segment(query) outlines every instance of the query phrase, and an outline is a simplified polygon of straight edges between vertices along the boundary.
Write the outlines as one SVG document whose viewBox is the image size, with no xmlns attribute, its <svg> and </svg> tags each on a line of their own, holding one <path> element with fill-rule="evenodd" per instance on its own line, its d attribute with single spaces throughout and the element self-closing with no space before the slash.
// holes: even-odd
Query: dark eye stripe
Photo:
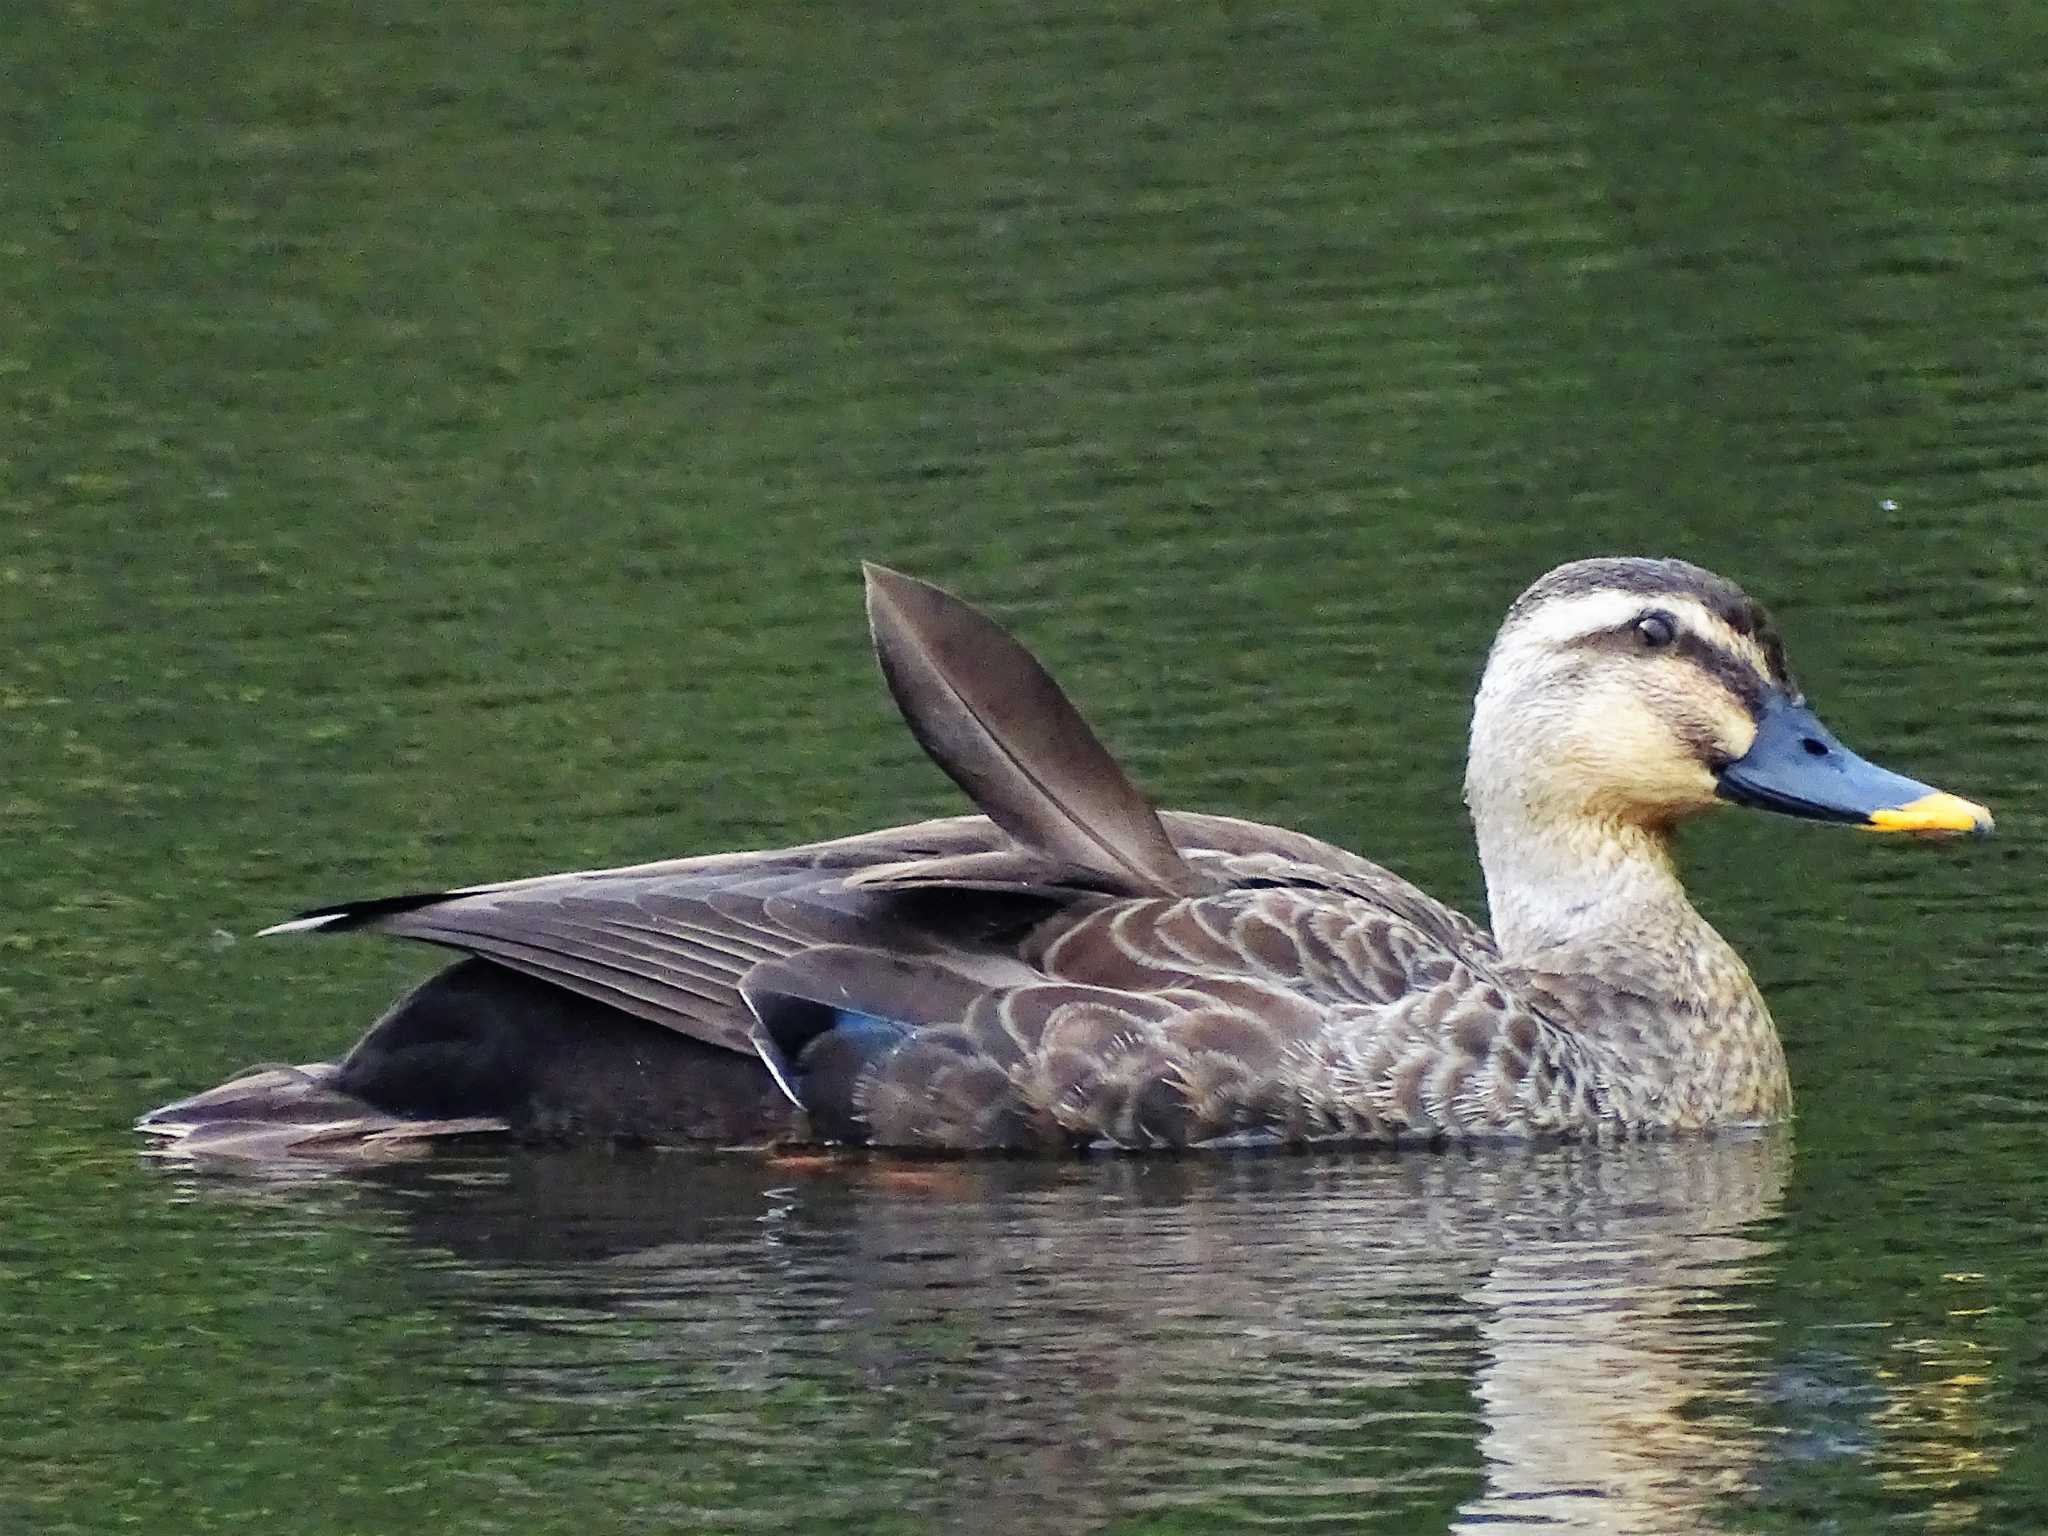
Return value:
<svg viewBox="0 0 2048 1536">
<path fill-rule="evenodd" d="M 1752 662 L 1704 638 L 1689 632 L 1681 632 L 1675 644 L 1668 652 L 1698 667 L 1712 677 L 1743 703 L 1753 716 L 1760 710 L 1771 686 L 1769 681 L 1759 673 Z"/>
<path fill-rule="evenodd" d="M 1674 657 L 1699 668 L 1739 700 L 1752 715 L 1758 712 L 1775 681 L 1760 674 L 1752 661 L 1696 633 L 1680 628 L 1673 643 L 1646 654 L 1636 633 L 1635 618 L 1617 628 L 1585 636 L 1578 644 L 1591 649 L 1613 650 L 1636 656 Z"/>
</svg>

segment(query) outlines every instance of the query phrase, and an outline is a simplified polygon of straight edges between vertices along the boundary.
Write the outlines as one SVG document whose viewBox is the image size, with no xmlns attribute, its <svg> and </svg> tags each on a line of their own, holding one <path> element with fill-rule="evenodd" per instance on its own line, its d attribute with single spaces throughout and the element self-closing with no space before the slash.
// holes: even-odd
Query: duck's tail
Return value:
<svg viewBox="0 0 2048 1536">
<path fill-rule="evenodd" d="M 275 1162 L 295 1158 L 362 1161 L 419 1155 L 432 1141 L 457 1136 L 507 1132 L 507 1121 L 492 1117 L 437 1119 L 406 1118 L 387 1113 L 338 1088 L 339 1063 L 257 1066 L 211 1089 L 154 1109 L 136 1120 L 136 1129 L 157 1139 L 152 1154 L 183 1159 Z"/>
</svg>

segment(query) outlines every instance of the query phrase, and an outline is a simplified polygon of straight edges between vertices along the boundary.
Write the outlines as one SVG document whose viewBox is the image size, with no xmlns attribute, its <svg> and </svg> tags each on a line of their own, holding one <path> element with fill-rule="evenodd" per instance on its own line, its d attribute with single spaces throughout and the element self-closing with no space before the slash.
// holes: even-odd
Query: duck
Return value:
<svg viewBox="0 0 2048 1536">
<path fill-rule="evenodd" d="M 449 949 L 461 957 L 391 1005 L 339 1061 L 261 1066 L 141 1116 L 136 1127 L 168 1153 L 263 1160 L 414 1155 L 457 1139 L 859 1147 L 954 1153 L 1666 1136 L 1770 1124 L 1792 1113 L 1786 1058 L 1769 1009 L 1744 961 L 1687 900 L 1672 846 L 1679 825 L 1729 804 L 1892 835 L 1988 834 L 1988 809 L 1859 758 L 1808 707 L 1767 611 L 1732 581 L 1674 557 L 1582 558 L 1548 571 L 1514 599 L 1488 653 L 1472 710 L 1464 790 L 1484 877 L 1490 930 L 1368 859 L 1302 833 L 1223 815 L 1157 809 L 1022 641 L 944 589 L 879 565 L 864 566 L 868 623 L 886 687 L 916 740 L 979 812 L 775 850 L 722 853 L 318 906 L 264 934 L 384 933 Z"/>
</svg>

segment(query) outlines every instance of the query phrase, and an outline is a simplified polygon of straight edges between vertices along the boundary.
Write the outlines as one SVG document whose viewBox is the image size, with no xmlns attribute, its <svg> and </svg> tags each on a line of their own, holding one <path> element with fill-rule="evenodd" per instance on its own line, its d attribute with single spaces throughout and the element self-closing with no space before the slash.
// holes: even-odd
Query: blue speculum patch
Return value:
<svg viewBox="0 0 2048 1536">
<path fill-rule="evenodd" d="M 853 1046 L 863 1054 L 879 1053 L 893 1047 L 910 1032 L 911 1026 L 903 1021 L 891 1019 L 852 1009 L 833 1009 L 831 1033 L 837 1035 L 842 1042 Z"/>
</svg>

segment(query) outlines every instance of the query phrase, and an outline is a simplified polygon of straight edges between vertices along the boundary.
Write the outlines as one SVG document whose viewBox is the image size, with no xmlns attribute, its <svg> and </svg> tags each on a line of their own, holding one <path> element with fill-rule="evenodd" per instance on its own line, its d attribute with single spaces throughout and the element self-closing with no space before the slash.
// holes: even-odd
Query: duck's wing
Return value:
<svg viewBox="0 0 2048 1536">
<path fill-rule="evenodd" d="M 952 818 L 794 849 L 714 856 L 344 904 L 307 913 L 281 929 L 384 932 L 476 955 L 717 1047 L 753 1054 L 761 1015 L 775 995 L 805 996 L 827 985 L 801 981 L 808 966 L 857 1012 L 879 1010 L 912 1025 L 959 1023 L 962 986 L 993 994 L 1052 980 L 1096 987 L 1099 1017 L 1116 1015 L 1115 988 L 1135 993 L 1255 975 L 1273 995 L 1247 1015 L 1246 1028 L 1277 1027 L 1276 1049 L 1312 1018 L 1297 1003 L 1385 998 L 1433 977 L 1459 955 L 1484 959 L 1492 950 L 1475 927 L 1378 866 L 1294 833 L 1225 818 L 1168 813 L 1164 820 L 1214 894 L 1205 898 L 1136 897 L 1104 890 L 1100 872 L 1065 867 L 1017 846 L 985 817 Z M 1320 902 L 1358 900 L 1384 921 L 1317 927 L 1305 918 Z M 1155 1005 L 1134 997 L 1129 1005 L 1149 1017 Z M 911 983 L 927 989 L 924 1002 L 905 992 Z M 854 983 L 864 965 L 872 984 Z M 1247 1064 L 1269 1054 L 1247 1049 Z"/>
<path fill-rule="evenodd" d="M 452 891 L 379 898 L 315 909 L 265 932 L 370 930 L 474 954 L 714 1046 L 751 1054 L 754 1021 L 738 985 L 753 967 L 825 945 L 921 958 L 994 983 L 1022 979 L 1021 966 L 1002 963 L 1001 946 L 1083 891 L 1050 885 L 1012 886 L 977 899 L 926 892 L 849 889 L 845 877 L 868 867 L 970 857 L 995 852 L 1008 840 L 983 817 L 961 817 L 801 847 L 564 874 Z"/>
<path fill-rule="evenodd" d="M 476 954 L 715 1045 L 747 1051 L 753 1020 L 737 987 L 752 967 L 821 947 L 921 958 L 990 983 L 1017 978 L 1001 947 L 1055 908 L 1086 898 L 1183 894 L 1209 884 L 1172 844 L 1154 810 L 1030 652 L 982 614 L 940 590 L 881 568 L 867 568 L 870 622 L 881 668 L 914 736 L 987 813 L 782 851 L 724 855 L 344 904 L 308 912 L 269 931 L 375 929 Z"/>
</svg>

